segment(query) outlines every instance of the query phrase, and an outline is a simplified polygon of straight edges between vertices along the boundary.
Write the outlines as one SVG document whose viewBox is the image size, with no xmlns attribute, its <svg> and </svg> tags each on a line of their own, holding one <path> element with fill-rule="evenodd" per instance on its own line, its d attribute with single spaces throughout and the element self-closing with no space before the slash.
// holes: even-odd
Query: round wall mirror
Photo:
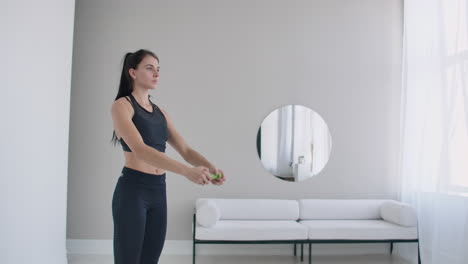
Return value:
<svg viewBox="0 0 468 264">
<path fill-rule="evenodd" d="M 305 180 L 318 174 L 325 166 L 329 159 L 332 146 L 332 139 L 327 125 L 320 115 L 305 106 L 299 105 L 286 105 L 276 109 L 266 116 L 259 127 L 257 135 L 257 150 L 259 158 L 263 166 L 269 173 L 282 180 L 297 182 Z"/>
</svg>

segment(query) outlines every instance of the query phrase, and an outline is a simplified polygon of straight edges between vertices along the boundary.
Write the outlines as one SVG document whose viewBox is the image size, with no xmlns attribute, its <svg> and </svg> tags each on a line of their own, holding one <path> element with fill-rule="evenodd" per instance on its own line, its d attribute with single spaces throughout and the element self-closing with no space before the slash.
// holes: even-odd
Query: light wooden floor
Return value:
<svg viewBox="0 0 468 264">
<path fill-rule="evenodd" d="M 215 255 L 213 256 L 201 255 L 196 257 L 196 264 L 279 264 L 308 264 L 308 256 L 304 256 L 304 261 L 300 262 L 300 256 L 237 256 L 225 256 Z M 312 256 L 312 264 L 414 264 L 413 262 L 409 262 L 395 255 L 387 255 L 375 254 L 377 255 L 343 256 Z M 68 254 L 69 264 L 113 264 L 114 260 L 112 255 L 74 255 Z M 158 264 L 192 264 L 192 255 L 162 255 Z"/>
</svg>

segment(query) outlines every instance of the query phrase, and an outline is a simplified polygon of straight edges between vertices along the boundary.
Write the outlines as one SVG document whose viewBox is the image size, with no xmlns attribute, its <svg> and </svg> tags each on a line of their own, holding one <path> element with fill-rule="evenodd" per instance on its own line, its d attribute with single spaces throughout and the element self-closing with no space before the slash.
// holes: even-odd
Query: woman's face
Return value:
<svg viewBox="0 0 468 264">
<path fill-rule="evenodd" d="M 159 69 L 160 69 L 158 61 L 154 57 L 147 55 L 143 59 L 138 66 L 137 69 L 130 69 L 130 74 L 134 80 L 135 84 L 139 86 L 144 87 L 148 89 L 155 89 L 157 85 L 159 78 Z"/>
</svg>

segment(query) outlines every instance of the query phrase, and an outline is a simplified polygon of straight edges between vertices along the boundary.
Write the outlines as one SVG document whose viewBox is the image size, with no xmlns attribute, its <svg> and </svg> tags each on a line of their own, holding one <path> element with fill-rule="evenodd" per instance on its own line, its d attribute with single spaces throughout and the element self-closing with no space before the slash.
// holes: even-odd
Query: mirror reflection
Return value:
<svg viewBox="0 0 468 264">
<path fill-rule="evenodd" d="M 263 121 L 258 129 L 257 138 L 257 151 L 261 162 L 264 168 L 270 173 L 280 179 L 287 181 L 299 182 L 318 174 L 325 166 L 329 159 L 332 145 L 332 139 L 327 125 L 320 115 L 305 106 L 299 105 L 287 105 L 278 108 L 271 112 Z"/>
</svg>

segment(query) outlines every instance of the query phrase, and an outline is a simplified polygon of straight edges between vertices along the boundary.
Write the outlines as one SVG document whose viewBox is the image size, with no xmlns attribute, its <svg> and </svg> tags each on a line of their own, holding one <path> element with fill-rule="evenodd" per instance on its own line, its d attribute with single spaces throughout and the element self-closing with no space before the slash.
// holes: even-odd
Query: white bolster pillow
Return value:
<svg viewBox="0 0 468 264">
<path fill-rule="evenodd" d="M 417 225 L 417 216 L 415 211 L 413 207 L 408 204 L 400 202 L 394 201 L 385 201 L 380 208 L 380 212 L 382 219 L 399 225 L 411 227 Z"/>
<path fill-rule="evenodd" d="M 211 227 L 215 225 L 220 218 L 220 211 L 215 202 L 211 200 L 202 200 L 197 203 L 196 208 L 196 219 L 199 224 L 205 227 Z"/>
</svg>

